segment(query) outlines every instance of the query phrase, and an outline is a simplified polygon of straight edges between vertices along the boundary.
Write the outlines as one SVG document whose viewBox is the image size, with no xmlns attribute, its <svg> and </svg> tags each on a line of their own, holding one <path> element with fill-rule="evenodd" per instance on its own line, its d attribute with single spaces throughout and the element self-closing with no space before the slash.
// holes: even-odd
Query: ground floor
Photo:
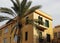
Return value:
<svg viewBox="0 0 60 43">
<path fill-rule="evenodd" d="M 21 31 L 22 31 L 22 36 L 21 34 L 22 39 L 21 37 L 21 43 L 51 43 L 52 41 L 52 36 L 49 32 L 48 34 L 48 31 L 44 30 L 45 31 L 42 31 L 35 27 L 31 25 L 26 25 L 28 26 L 23 27 Z M 0 43 L 17 43 L 18 35 L 16 34 L 14 38 L 14 32 L 11 34 L 10 35 L 10 31 L 7 27 L 8 30 L 5 34 L 3 29 L 2 32 L 3 32 L 2 35 L 0 37 Z M 15 30 L 14 29 L 14 31 L 15 31 Z"/>
</svg>

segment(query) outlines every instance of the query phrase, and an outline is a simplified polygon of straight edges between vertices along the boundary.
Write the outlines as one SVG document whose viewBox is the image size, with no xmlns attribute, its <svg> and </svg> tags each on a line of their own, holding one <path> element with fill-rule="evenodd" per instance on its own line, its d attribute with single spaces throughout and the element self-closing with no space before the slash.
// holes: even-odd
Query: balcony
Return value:
<svg viewBox="0 0 60 43">
<path fill-rule="evenodd" d="M 46 27 L 44 22 L 42 21 L 35 20 L 34 24 L 37 26 L 35 27 L 42 31 L 46 30 L 48 27 Z"/>
<path fill-rule="evenodd" d="M 37 28 L 42 31 L 46 30 L 48 27 L 46 27 L 45 23 L 42 21 L 37 20 L 39 19 L 35 19 L 33 20 L 27 19 L 26 23 L 27 22 L 29 24 L 34 24 L 36 27 Z"/>
<path fill-rule="evenodd" d="M 41 42 L 42 43 L 44 40 L 45 39 L 39 38 L 39 43 Z"/>
<path fill-rule="evenodd" d="M 44 41 L 44 37 L 39 37 L 38 39 L 39 43 L 44 43 L 42 42 L 46 43 Z"/>
</svg>

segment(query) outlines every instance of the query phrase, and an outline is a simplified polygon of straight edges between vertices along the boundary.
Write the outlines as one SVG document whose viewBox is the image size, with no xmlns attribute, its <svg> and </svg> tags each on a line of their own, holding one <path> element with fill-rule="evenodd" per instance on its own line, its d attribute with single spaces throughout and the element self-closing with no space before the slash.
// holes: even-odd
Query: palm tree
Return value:
<svg viewBox="0 0 60 43">
<path fill-rule="evenodd" d="M 13 5 L 13 7 L 10 7 L 13 9 L 8 8 L 0 7 L 0 12 L 3 13 L 8 13 L 6 14 L 11 15 L 15 18 L 16 16 L 15 22 L 16 20 L 16 24 L 14 24 L 14 26 L 11 31 L 11 35 L 12 34 L 16 26 L 17 29 L 16 30 L 18 29 L 18 36 L 17 43 L 21 43 L 21 38 L 22 40 L 21 34 L 22 36 L 22 30 L 21 32 L 22 26 L 21 19 L 25 17 L 35 11 L 35 10 L 40 8 L 42 6 L 39 5 L 31 7 L 30 8 L 32 1 L 28 1 L 27 3 L 27 0 L 22 0 L 21 4 L 19 1 L 20 0 L 14 0 L 16 1 L 12 0 L 11 1 Z M 5 20 L 15 20 L 10 18 L 11 17 L 0 16 L 0 22 L 4 21 Z M 14 11 L 14 12 L 13 13 L 13 11 Z M 16 34 L 16 31 L 15 32 Z"/>
</svg>

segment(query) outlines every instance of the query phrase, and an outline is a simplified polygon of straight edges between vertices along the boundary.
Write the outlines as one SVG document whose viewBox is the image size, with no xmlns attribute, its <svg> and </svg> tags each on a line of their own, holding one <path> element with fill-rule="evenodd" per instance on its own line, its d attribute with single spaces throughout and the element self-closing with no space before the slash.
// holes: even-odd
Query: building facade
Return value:
<svg viewBox="0 0 60 43">
<path fill-rule="evenodd" d="M 47 43 L 47 42 L 51 43 L 52 40 L 53 40 L 52 18 L 50 16 L 43 12 L 42 11 L 36 10 L 35 12 L 32 13 L 33 13 L 27 16 L 21 20 L 22 21 L 22 25 L 24 26 L 22 27 L 22 43 Z M 14 33 L 15 31 L 14 31 L 13 34 L 10 34 L 11 30 L 15 23 L 16 23 L 16 21 L 12 21 L 4 26 L 0 29 L 0 43 L 17 43 L 17 35 L 14 37 Z M 28 20 L 28 19 L 30 19 Z M 30 21 L 29 20 L 30 20 Z M 18 32 L 18 31 L 17 32 Z"/>
<path fill-rule="evenodd" d="M 53 42 L 56 43 L 60 43 L 60 25 L 56 25 L 58 26 L 55 26 L 53 30 L 54 34 L 54 38 Z"/>
<path fill-rule="evenodd" d="M 9 23 L 4 25 L 0 28 L 0 43 L 15 43 L 16 41 L 17 40 L 12 37 L 14 37 L 14 33 L 15 31 L 11 34 L 10 35 L 12 28 L 16 22 L 17 21 L 13 21 Z"/>
</svg>

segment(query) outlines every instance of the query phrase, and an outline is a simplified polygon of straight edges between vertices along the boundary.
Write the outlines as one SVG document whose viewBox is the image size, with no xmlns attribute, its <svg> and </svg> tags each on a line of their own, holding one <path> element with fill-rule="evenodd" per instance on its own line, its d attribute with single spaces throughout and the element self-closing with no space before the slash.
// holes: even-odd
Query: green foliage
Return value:
<svg viewBox="0 0 60 43">
<path fill-rule="evenodd" d="M 15 1 L 14 0 L 11 0 L 12 4 L 13 4 L 13 7 L 11 7 L 12 9 L 9 9 L 9 8 L 0 7 L 0 11 L 1 13 L 7 13 L 13 16 L 17 14 L 17 16 L 20 16 L 20 18 L 26 17 L 28 15 L 35 11 L 36 9 L 38 9 L 41 7 L 40 5 L 34 6 L 30 8 L 32 1 L 29 1 L 27 2 L 27 0 L 22 0 L 21 4 L 19 0 L 15 0 Z M 15 11 L 15 13 L 12 11 L 12 9 Z M 15 13 L 16 13 L 16 14 Z M 16 17 L 16 16 L 15 17 Z"/>
</svg>

